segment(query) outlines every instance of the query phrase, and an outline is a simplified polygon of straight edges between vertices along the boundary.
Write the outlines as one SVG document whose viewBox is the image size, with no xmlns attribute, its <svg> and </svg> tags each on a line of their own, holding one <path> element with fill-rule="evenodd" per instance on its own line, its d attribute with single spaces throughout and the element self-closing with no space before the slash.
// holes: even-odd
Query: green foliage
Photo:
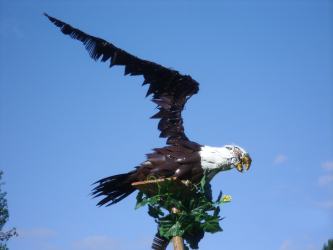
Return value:
<svg viewBox="0 0 333 250">
<path fill-rule="evenodd" d="M 158 194 L 150 198 L 139 192 L 137 196 L 137 203 L 134 209 L 137 209 L 148 204 L 148 214 L 158 220 L 154 220 L 159 224 L 159 231 L 160 235 L 165 237 L 170 240 L 175 236 L 179 236 L 184 238 L 190 248 L 195 249 L 199 248 L 198 244 L 204 236 L 205 232 L 212 233 L 223 231 L 218 222 L 223 219 L 219 215 L 220 209 L 219 205 L 229 202 L 230 198 L 228 199 L 222 198 L 222 191 L 214 203 L 213 200 L 211 186 L 207 177 L 207 172 L 205 172 L 204 177 L 198 185 L 198 188 L 194 195 L 182 201 L 180 199 L 181 189 L 180 189 L 173 193 L 169 193 L 170 188 L 174 185 L 174 181 L 165 179 L 162 185 L 158 183 Z M 166 209 L 171 207 L 175 207 L 183 212 L 179 213 L 171 213 L 163 217 L 159 217 L 164 215 L 161 209 L 162 208 Z M 213 214 L 208 214 L 208 210 L 213 211 Z M 186 244 L 184 248 L 189 249 Z"/>
<path fill-rule="evenodd" d="M 331 239 L 329 239 L 327 244 L 325 243 L 322 250 L 333 250 L 333 238 Z"/>
<path fill-rule="evenodd" d="M 7 221 L 9 217 L 8 207 L 7 205 L 7 201 L 5 198 L 6 192 L 1 193 L 1 185 L 5 184 L 4 183 L 0 183 L 0 250 L 8 250 L 7 245 L 7 241 L 13 236 L 18 236 L 18 235 L 15 228 L 5 232 L 3 232 L 3 227 Z M 1 170 L 0 172 L 0 179 L 1 181 L 2 177 L 3 172 Z"/>
</svg>

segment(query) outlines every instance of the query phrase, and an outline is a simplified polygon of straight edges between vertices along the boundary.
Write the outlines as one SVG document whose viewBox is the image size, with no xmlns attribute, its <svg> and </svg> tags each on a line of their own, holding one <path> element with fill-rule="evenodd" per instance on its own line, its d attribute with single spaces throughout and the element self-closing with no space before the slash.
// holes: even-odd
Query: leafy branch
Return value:
<svg viewBox="0 0 333 250">
<path fill-rule="evenodd" d="M 213 202 L 211 186 L 207 177 L 207 172 L 205 172 L 201 182 L 197 185 L 198 187 L 192 189 L 193 195 L 182 200 L 180 197 L 182 191 L 180 187 L 176 192 L 170 193 L 170 189 L 174 184 L 174 179 L 168 180 L 166 178 L 161 186 L 160 183 L 156 182 L 158 186 L 158 194 L 149 198 L 140 191 L 137 196 L 137 203 L 134 209 L 137 209 L 148 204 L 148 214 L 155 219 L 156 222 L 159 226 L 159 235 L 172 241 L 172 237 L 177 236 L 183 237 L 191 249 L 199 249 L 198 244 L 204 236 L 205 232 L 212 233 L 223 231 L 219 224 L 222 219 L 219 215 L 220 211 L 220 206 L 224 203 L 230 202 L 231 196 L 223 196 L 221 191 L 216 201 Z M 183 212 L 175 213 L 170 213 L 163 218 L 164 214 L 162 208 L 169 210 L 172 206 Z M 213 214 L 208 214 L 208 211 L 214 211 Z M 185 248 L 189 249 L 187 245 Z"/>
</svg>

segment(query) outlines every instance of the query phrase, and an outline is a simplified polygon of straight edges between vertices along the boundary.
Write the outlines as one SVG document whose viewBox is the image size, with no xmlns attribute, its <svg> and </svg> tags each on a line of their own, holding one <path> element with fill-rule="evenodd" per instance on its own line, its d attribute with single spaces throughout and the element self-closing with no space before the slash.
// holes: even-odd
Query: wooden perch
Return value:
<svg viewBox="0 0 333 250">
<path fill-rule="evenodd" d="M 154 196 L 158 194 L 158 183 L 161 187 L 162 186 L 165 179 L 162 179 L 158 180 L 153 180 L 137 182 L 132 183 L 132 186 L 136 188 L 149 197 L 150 197 Z M 169 189 L 169 193 L 175 193 L 180 187 L 181 189 L 181 193 L 179 198 L 182 202 L 183 201 L 190 196 L 193 196 L 195 192 L 191 191 L 191 189 L 180 180 L 176 177 L 172 177 L 174 178 L 165 178 L 168 180 L 174 179 L 174 183 L 173 186 Z"/>
</svg>

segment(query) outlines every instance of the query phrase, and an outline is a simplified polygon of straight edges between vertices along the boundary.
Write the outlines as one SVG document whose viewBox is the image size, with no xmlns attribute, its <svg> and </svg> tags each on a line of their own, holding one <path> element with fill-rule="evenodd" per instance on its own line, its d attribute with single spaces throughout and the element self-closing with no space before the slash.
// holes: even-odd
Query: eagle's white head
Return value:
<svg viewBox="0 0 333 250">
<path fill-rule="evenodd" d="M 215 147 L 205 146 L 201 147 L 201 151 L 199 151 L 201 158 L 201 164 L 202 168 L 206 170 L 206 168 L 210 172 L 208 176 L 210 180 L 219 172 L 229 170 L 236 167 L 238 171 L 243 172 L 243 165 L 246 165 L 245 169 L 248 170 L 250 166 L 252 161 L 248 153 L 245 149 L 240 147 L 236 145 L 226 145 L 222 147 Z"/>
</svg>

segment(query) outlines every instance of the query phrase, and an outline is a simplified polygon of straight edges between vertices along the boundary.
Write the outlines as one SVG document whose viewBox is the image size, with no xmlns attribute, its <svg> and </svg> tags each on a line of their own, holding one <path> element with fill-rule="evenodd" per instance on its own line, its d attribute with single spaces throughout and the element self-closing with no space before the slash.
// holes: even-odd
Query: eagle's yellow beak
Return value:
<svg viewBox="0 0 333 250">
<path fill-rule="evenodd" d="M 245 163 L 245 170 L 248 170 L 250 168 L 252 160 L 249 156 L 244 156 L 240 159 L 239 163 L 237 163 L 236 167 L 238 171 L 242 173 L 243 171 L 243 166 Z"/>
</svg>

